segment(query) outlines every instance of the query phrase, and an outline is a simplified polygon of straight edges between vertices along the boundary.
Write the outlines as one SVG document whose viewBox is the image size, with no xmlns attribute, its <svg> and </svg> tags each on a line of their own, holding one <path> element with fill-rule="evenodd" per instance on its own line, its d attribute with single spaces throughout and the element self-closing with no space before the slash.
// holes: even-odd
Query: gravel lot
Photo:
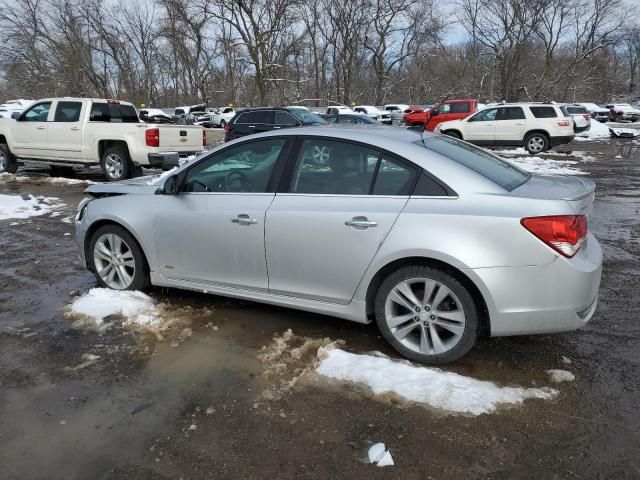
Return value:
<svg viewBox="0 0 640 480">
<path fill-rule="evenodd" d="M 571 161 L 598 183 L 595 209 L 589 223 L 606 253 L 598 312 L 585 329 L 573 333 L 482 340 L 462 361 L 445 369 L 503 385 L 550 386 L 547 369 L 564 369 L 575 373 L 576 381 L 554 385 L 561 392 L 554 400 L 528 400 L 522 405 L 479 416 L 453 415 L 408 404 L 389 396 L 378 399 L 359 387 L 330 383 L 306 374 L 292 389 L 281 388 L 276 398 L 265 398 L 264 389 L 281 387 L 313 364 L 312 355 L 293 360 L 282 373 L 265 376 L 261 349 L 291 328 L 301 344 L 307 339 L 345 340 L 349 352 L 379 351 L 394 356 L 373 327 L 301 312 L 175 290 L 153 290 L 151 294 L 171 321 L 166 330 L 152 332 L 124 330 L 114 318 L 112 328 L 101 331 L 84 327 L 64 314 L 73 296 L 97 286 L 93 276 L 79 264 L 72 238 L 73 225 L 61 220 L 73 215 L 85 185 L 52 185 L 46 168 L 21 170 L 22 182 L 10 176 L 0 177 L 0 194 L 28 194 L 58 198 L 64 205 L 56 216 L 44 215 L 16 221 L 0 220 L 0 474 L 6 479 L 104 479 L 401 478 L 405 479 L 640 478 L 640 324 L 639 265 L 640 243 L 640 142 L 625 139 L 599 142 L 581 142 L 560 148 L 564 152 L 544 158 Z M 379 468 L 362 461 L 371 442 L 386 442 L 396 466 Z M 77 179 L 100 180 L 94 173 L 81 173 Z"/>
</svg>

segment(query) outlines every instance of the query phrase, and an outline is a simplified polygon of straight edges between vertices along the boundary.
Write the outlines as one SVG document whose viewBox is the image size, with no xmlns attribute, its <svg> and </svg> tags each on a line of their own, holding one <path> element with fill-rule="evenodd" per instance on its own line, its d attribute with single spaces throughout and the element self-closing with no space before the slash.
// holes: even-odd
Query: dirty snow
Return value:
<svg viewBox="0 0 640 480">
<path fill-rule="evenodd" d="M 61 177 L 37 176 L 21 176 L 4 172 L 6 173 L 0 173 L 0 179 L 4 181 L 27 183 L 46 183 L 56 185 L 89 185 L 97 183 L 93 181 L 81 179 L 76 179 Z"/>
<path fill-rule="evenodd" d="M 524 170 L 535 174 L 544 175 L 587 175 L 589 174 L 571 165 L 579 164 L 577 161 L 544 159 L 533 156 L 528 157 L 506 158 L 504 160 L 514 164 Z"/>
<path fill-rule="evenodd" d="M 376 443 L 369 448 L 368 453 L 369 462 L 374 463 L 379 467 L 390 466 L 394 465 L 393 459 L 389 450 L 386 450 L 385 443 Z"/>
<path fill-rule="evenodd" d="M 52 213 L 56 209 L 64 207 L 64 204 L 60 203 L 58 198 L 52 197 L 33 196 L 28 194 L 20 195 L 12 195 L 0 194 L 0 220 L 13 219 L 23 219 Z"/>
<path fill-rule="evenodd" d="M 569 382 L 575 380 L 575 375 L 569 371 L 557 369 L 546 370 L 548 374 L 552 382 L 556 383 Z"/>
<path fill-rule="evenodd" d="M 118 291 L 105 288 L 93 288 L 88 293 L 77 298 L 69 305 L 70 312 L 88 317 L 94 320 L 97 326 L 101 326 L 105 318 L 111 315 L 120 315 L 126 318 L 128 324 L 147 325 L 154 325 L 159 323 L 159 316 L 153 299 L 144 293 L 137 291 Z"/>
<path fill-rule="evenodd" d="M 374 394 L 392 392 L 412 402 L 453 412 L 477 415 L 494 412 L 498 406 L 520 404 L 529 398 L 552 399 L 558 392 L 550 387 L 537 388 L 501 387 L 492 382 L 479 380 L 434 368 L 418 367 L 406 362 L 399 362 L 374 356 L 353 354 L 334 347 L 318 354 L 324 357 L 316 371 L 321 375 L 338 380 L 361 383 L 370 387 Z"/>
</svg>

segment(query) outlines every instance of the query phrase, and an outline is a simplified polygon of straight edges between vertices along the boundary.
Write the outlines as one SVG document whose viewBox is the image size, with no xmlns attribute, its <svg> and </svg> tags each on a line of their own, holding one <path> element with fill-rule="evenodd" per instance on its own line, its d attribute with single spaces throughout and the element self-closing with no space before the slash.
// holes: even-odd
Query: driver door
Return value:
<svg viewBox="0 0 640 480">
<path fill-rule="evenodd" d="M 49 146 L 47 142 L 48 138 L 48 130 L 50 114 L 52 105 L 52 101 L 46 101 L 35 104 L 23 113 L 15 122 L 11 122 L 11 132 L 14 144 L 13 148 L 13 152 L 16 156 L 24 158 L 46 158 L 50 156 Z"/>
<path fill-rule="evenodd" d="M 266 291 L 268 286 L 264 241 L 265 213 L 274 198 L 275 186 L 280 168 L 290 148 L 290 143 L 284 138 L 269 138 L 248 142 L 221 150 L 195 164 L 187 172 L 183 186 L 178 194 L 160 196 L 154 220 L 159 269 L 164 277 L 204 285 Z"/>
<path fill-rule="evenodd" d="M 463 134 L 464 141 L 465 140 L 478 145 L 493 145 L 495 141 L 496 121 L 497 108 L 486 108 L 467 119 Z"/>
</svg>

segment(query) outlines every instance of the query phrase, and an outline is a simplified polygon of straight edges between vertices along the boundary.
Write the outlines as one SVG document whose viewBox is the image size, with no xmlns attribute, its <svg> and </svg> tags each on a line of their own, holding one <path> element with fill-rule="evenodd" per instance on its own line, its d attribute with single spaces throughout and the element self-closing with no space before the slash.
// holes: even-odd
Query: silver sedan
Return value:
<svg viewBox="0 0 640 480">
<path fill-rule="evenodd" d="M 569 331 L 585 325 L 595 312 L 603 258 L 599 244 L 587 228 L 587 217 L 592 211 L 595 183 L 580 178 L 532 176 L 490 153 L 458 140 L 434 134 L 379 127 L 311 127 L 254 135 L 219 146 L 165 176 L 90 186 L 76 216 L 76 237 L 82 259 L 102 286 L 117 289 L 145 289 L 151 285 L 188 289 L 301 309 L 364 323 L 375 321 L 383 337 L 401 354 L 415 361 L 436 364 L 454 361 L 468 352 L 480 334 L 495 336 Z"/>
</svg>

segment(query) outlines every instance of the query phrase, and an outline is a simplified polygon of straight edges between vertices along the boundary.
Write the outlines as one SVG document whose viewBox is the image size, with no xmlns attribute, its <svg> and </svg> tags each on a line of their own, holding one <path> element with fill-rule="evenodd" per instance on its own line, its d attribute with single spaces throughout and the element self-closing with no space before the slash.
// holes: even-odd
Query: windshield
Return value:
<svg viewBox="0 0 640 480">
<path fill-rule="evenodd" d="M 524 183 L 529 179 L 530 175 L 512 164 L 485 150 L 458 140 L 443 136 L 432 136 L 412 142 L 429 150 L 442 155 L 470 169 L 507 190 L 511 191 Z"/>
<path fill-rule="evenodd" d="M 289 111 L 301 120 L 303 124 L 308 125 L 319 124 L 323 124 L 328 123 L 324 119 L 312 112 L 304 109 L 293 109 Z"/>
</svg>

